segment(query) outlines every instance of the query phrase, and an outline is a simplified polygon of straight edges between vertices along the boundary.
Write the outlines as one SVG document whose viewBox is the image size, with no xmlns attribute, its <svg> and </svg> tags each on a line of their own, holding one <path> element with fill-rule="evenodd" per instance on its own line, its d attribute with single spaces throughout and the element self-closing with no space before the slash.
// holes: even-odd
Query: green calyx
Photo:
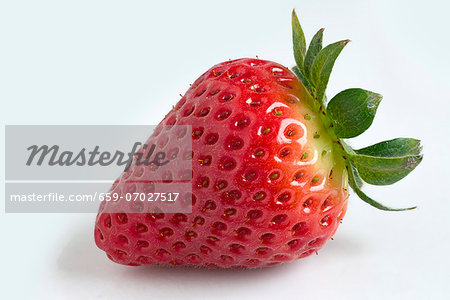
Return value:
<svg viewBox="0 0 450 300">
<path fill-rule="evenodd" d="M 349 40 L 344 40 L 322 47 L 323 33 L 324 29 L 320 29 L 313 37 L 307 49 L 306 40 L 297 16 L 293 9 L 292 18 L 294 53 L 296 64 L 292 69 L 303 84 L 311 96 L 311 103 L 307 104 L 316 112 L 334 143 L 336 153 L 340 154 L 345 161 L 350 185 L 356 194 L 365 202 L 379 209 L 389 211 L 397 211 L 414 209 L 415 207 L 397 209 L 388 207 L 374 200 L 365 194 L 361 189 L 363 182 L 374 185 L 390 185 L 402 179 L 412 171 L 422 160 L 420 141 L 412 138 L 398 138 L 382 142 L 357 150 L 352 149 L 343 139 L 352 138 L 358 136 L 367 130 L 372 123 L 377 109 L 382 99 L 382 95 L 358 88 L 351 88 L 343 91 L 334 96 L 331 100 L 327 102 L 325 92 L 332 69 L 337 58 L 344 47 L 348 44 Z"/>
</svg>

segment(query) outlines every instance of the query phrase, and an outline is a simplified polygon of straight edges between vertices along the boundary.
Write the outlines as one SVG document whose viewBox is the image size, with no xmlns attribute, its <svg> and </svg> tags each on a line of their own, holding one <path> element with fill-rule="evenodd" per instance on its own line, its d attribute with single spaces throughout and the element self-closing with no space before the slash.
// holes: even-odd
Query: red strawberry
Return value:
<svg viewBox="0 0 450 300">
<path fill-rule="evenodd" d="M 157 213 L 150 211 L 135 213 L 108 213 L 107 206 L 124 204 L 103 204 L 97 217 L 95 236 L 96 244 L 115 262 L 131 265 L 157 264 L 196 265 L 209 267 L 244 268 L 267 266 L 308 256 L 316 252 L 333 236 L 346 211 L 349 184 L 363 200 L 380 209 L 392 210 L 372 200 L 360 190 L 362 180 L 375 185 L 391 184 L 406 176 L 421 160 L 419 141 L 412 139 L 397 139 L 380 143 L 360 150 L 352 150 L 342 139 L 357 136 L 370 126 L 381 97 L 377 94 L 359 89 L 350 89 L 337 94 L 326 107 L 325 88 L 334 62 L 347 41 L 342 41 L 322 48 L 322 29 L 315 35 L 307 52 L 302 29 L 293 13 L 294 49 L 297 65 L 294 69 L 297 76 L 288 69 L 276 63 L 257 59 L 239 59 L 218 64 L 199 77 L 174 108 L 166 116 L 159 125 L 192 125 L 192 213 Z M 150 191 L 146 182 L 148 167 L 134 165 L 117 180 L 112 189 L 122 193 Z M 157 131 L 148 139 L 147 144 L 158 144 L 163 136 L 166 140 L 161 147 L 165 150 L 177 149 L 176 135 Z"/>
</svg>

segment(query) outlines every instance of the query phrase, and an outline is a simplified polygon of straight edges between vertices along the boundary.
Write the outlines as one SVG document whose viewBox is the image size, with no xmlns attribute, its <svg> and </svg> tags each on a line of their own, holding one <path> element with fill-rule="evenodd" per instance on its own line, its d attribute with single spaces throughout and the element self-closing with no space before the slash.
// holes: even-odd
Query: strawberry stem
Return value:
<svg viewBox="0 0 450 300">
<path fill-rule="evenodd" d="M 363 181 L 375 185 L 385 185 L 392 184 L 400 180 L 410 173 L 422 160 L 420 141 L 408 138 L 400 138 L 383 142 L 358 150 L 354 150 L 342 139 L 356 137 L 369 128 L 373 120 L 382 96 L 376 93 L 357 88 L 344 90 L 332 98 L 328 104 L 325 92 L 332 69 L 337 58 L 344 47 L 348 44 L 349 40 L 344 40 L 333 43 L 322 49 L 323 29 L 319 30 L 313 38 L 307 50 L 306 48 L 305 36 L 294 9 L 292 16 L 292 22 L 294 47 L 293 47 L 296 64 L 292 69 L 310 95 L 306 101 L 310 107 L 318 116 L 333 143 L 333 151 L 337 154 L 336 159 L 344 159 L 349 179 L 350 186 L 361 199 L 372 206 L 385 211 L 398 211 L 414 209 L 414 207 L 395 209 L 379 203 L 366 195 L 361 189 Z M 310 115 L 304 115 L 305 120 L 311 119 Z"/>
</svg>

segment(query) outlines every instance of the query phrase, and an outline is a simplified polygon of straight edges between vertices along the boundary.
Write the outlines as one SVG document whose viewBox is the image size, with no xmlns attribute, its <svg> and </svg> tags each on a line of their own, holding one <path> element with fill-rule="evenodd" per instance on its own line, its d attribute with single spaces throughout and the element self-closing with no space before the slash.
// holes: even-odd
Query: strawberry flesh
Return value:
<svg viewBox="0 0 450 300">
<path fill-rule="evenodd" d="M 333 152 L 332 142 L 317 113 L 308 106 L 309 94 L 294 74 L 286 68 L 276 63 L 257 59 L 239 59 L 218 64 L 199 77 L 181 99 L 162 121 L 160 125 L 192 125 L 192 166 L 193 170 L 192 187 L 192 213 L 107 213 L 103 204 L 98 213 L 95 230 L 95 241 L 99 248 L 105 251 L 110 259 L 118 263 L 130 265 L 166 264 L 229 268 L 250 268 L 268 266 L 305 257 L 317 252 L 335 232 L 346 211 L 348 192 L 346 171 L 343 159 Z M 132 165 L 127 175 L 119 177 L 114 187 L 126 191 L 130 190 L 145 191 L 145 187 L 135 183 L 129 179 L 143 174 L 142 169 Z M 147 143 L 157 143 L 159 136 L 154 133 Z"/>
</svg>

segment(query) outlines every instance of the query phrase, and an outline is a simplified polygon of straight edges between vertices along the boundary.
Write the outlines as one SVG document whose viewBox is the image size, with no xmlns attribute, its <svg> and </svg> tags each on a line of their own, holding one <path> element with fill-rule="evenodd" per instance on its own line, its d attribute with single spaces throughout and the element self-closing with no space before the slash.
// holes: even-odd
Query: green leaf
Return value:
<svg viewBox="0 0 450 300">
<path fill-rule="evenodd" d="M 335 134 L 341 138 L 351 138 L 359 135 L 369 128 L 373 121 L 377 108 L 383 96 L 372 92 L 357 88 L 351 88 L 343 91 L 339 93 L 330 100 L 327 108 L 327 112 L 333 122 Z"/>
<path fill-rule="evenodd" d="M 322 50 L 322 46 L 323 34 L 324 28 L 321 28 L 314 36 L 311 41 L 306 54 L 304 61 L 304 68 L 305 74 L 310 77 L 311 72 L 311 68 L 316 57 L 318 53 Z"/>
<path fill-rule="evenodd" d="M 339 142 L 342 146 L 345 152 L 345 153 L 350 154 L 356 154 L 356 153 L 353 148 L 344 141 L 345 140 L 339 139 Z"/>
<path fill-rule="evenodd" d="M 310 82 L 308 80 L 300 70 L 298 66 L 294 66 L 292 69 L 292 70 L 300 80 L 303 84 L 308 90 L 311 94 L 312 88 Z"/>
<path fill-rule="evenodd" d="M 364 155 L 382 157 L 399 157 L 411 155 L 419 155 L 422 149 L 420 142 L 420 140 L 409 138 L 397 138 L 390 140 L 381 142 L 355 151 L 356 153 Z"/>
<path fill-rule="evenodd" d="M 304 60 L 306 52 L 306 43 L 304 33 L 301 26 L 294 8 L 292 15 L 292 27 L 293 41 L 294 57 L 297 65 L 302 72 L 303 74 L 304 68 Z"/>
<path fill-rule="evenodd" d="M 357 187 L 361 188 L 363 185 L 363 181 L 360 176 L 355 166 L 351 165 L 352 170 L 356 185 L 357 185 Z"/>
<path fill-rule="evenodd" d="M 416 208 L 416 206 L 407 208 L 391 208 L 384 205 L 374 200 L 368 196 L 363 192 L 362 191 L 358 185 L 356 178 L 356 175 L 355 175 L 353 166 L 349 165 L 351 166 L 347 168 L 349 175 L 349 183 L 352 188 L 357 195 L 365 202 L 372 206 L 381 210 L 388 211 L 398 211 L 411 210 Z"/>
<path fill-rule="evenodd" d="M 337 58 L 340 53 L 344 47 L 348 44 L 349 40 L 344 40 L 329 45 L 324 48 L 320 51 L 315 59 L 311 69 L 311 78 L 313 86 L 316 88 L 316 96 L 318 100 L 322 102 L 332 69 Z"/>
<path fill-rule="evenodd" d="M 382 157 L 354 154 L 349 157 L 352 163 L 357 169 L 362 179 L 369 184 L 378 185 L 390 185 L 402 179 L 410 173 L 422 160 L 423 156 L 421 155 L 409 155 L 401 157 Z"/>
</svg>

